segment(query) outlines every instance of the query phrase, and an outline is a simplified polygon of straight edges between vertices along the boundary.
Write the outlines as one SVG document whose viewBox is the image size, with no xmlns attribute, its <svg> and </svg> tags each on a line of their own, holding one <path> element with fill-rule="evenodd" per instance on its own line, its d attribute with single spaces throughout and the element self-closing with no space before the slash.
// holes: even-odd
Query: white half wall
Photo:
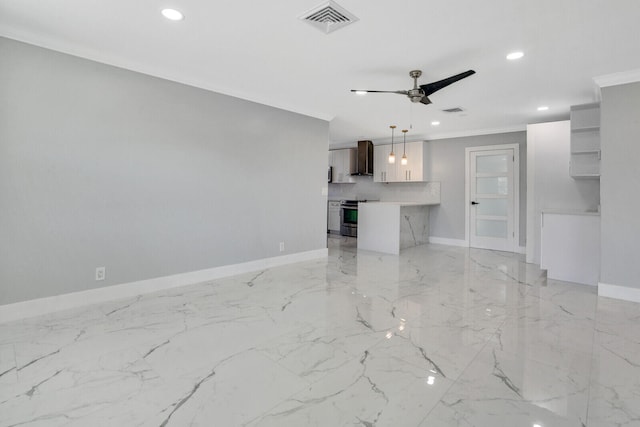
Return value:
<svg viewBox="0 0 640 427">
<path fill-rule="evenodd" d="M 543 210 L 553 210 L 596 211 L 600 202 L 599 195 L 600 186 L 598 180 L 578 180 L 571 178 L 569 170 L 570 152 L 570 120 L 527 125 L 527 177 L 526 262 L 540 264 L 541 214 Z"/>
</svg>

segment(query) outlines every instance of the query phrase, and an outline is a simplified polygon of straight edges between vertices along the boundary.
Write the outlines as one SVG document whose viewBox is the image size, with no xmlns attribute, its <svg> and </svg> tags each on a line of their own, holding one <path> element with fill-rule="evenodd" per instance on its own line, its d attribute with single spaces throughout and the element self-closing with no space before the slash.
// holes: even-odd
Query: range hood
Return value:
<svg viewBox="0 0 640 427">
<path fill-rule="evenodd" d="M 356 161 L 356 170 L 350 175 L 373 175 L 373 161 L 374 149 L 372 141 L 368 140 L 358 141 Z"/>
</svg>

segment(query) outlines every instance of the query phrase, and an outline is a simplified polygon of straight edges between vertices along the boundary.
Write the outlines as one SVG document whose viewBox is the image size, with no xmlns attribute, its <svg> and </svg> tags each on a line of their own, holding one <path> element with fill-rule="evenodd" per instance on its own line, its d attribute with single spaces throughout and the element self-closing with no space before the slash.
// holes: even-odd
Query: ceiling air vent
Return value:
<svg viewBox="0 0 640 427">
<path fill-rule="evenodd" d="M 454 108 L 445 109 L 441 110 L 444 112 L 449 113 L 455 113 L 465 111 L 462 108 L 458 107 L 452 107 Z"/>
<path fill-rule="evenodd" d="M 298 18 L 328 34 L 359 20 L 357 17 L 333 1 L 328 1 L 306 12 Z"/>
</svg>

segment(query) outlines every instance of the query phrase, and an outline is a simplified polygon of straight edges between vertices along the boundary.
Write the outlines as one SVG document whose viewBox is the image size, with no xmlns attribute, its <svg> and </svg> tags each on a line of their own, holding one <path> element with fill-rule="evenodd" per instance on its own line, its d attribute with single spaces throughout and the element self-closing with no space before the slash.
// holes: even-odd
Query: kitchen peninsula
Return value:
<svg viewBox="0 0 640 427">
<path fill-rule="evenodd" d="M 429 207 L 440 203 L 410 202 L 374 202 L 359 204 L 358 237 L 357 248 L 362 249 L 392 254 L 399 254 L 400 250 L 428 243 L 429 237 Z"/>
</svg>

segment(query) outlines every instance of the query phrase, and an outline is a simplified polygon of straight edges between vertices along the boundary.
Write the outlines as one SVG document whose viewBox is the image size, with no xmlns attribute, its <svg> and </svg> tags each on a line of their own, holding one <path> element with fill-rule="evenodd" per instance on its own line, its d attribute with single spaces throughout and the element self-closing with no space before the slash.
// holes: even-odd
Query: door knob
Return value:
<svg viewBox="0 0 640 427">
<path fill-rule="evenodd" d="M 475 201 L 471 201 L 471 205 L 478 205 L 479 203 Z"/>
</svg>

